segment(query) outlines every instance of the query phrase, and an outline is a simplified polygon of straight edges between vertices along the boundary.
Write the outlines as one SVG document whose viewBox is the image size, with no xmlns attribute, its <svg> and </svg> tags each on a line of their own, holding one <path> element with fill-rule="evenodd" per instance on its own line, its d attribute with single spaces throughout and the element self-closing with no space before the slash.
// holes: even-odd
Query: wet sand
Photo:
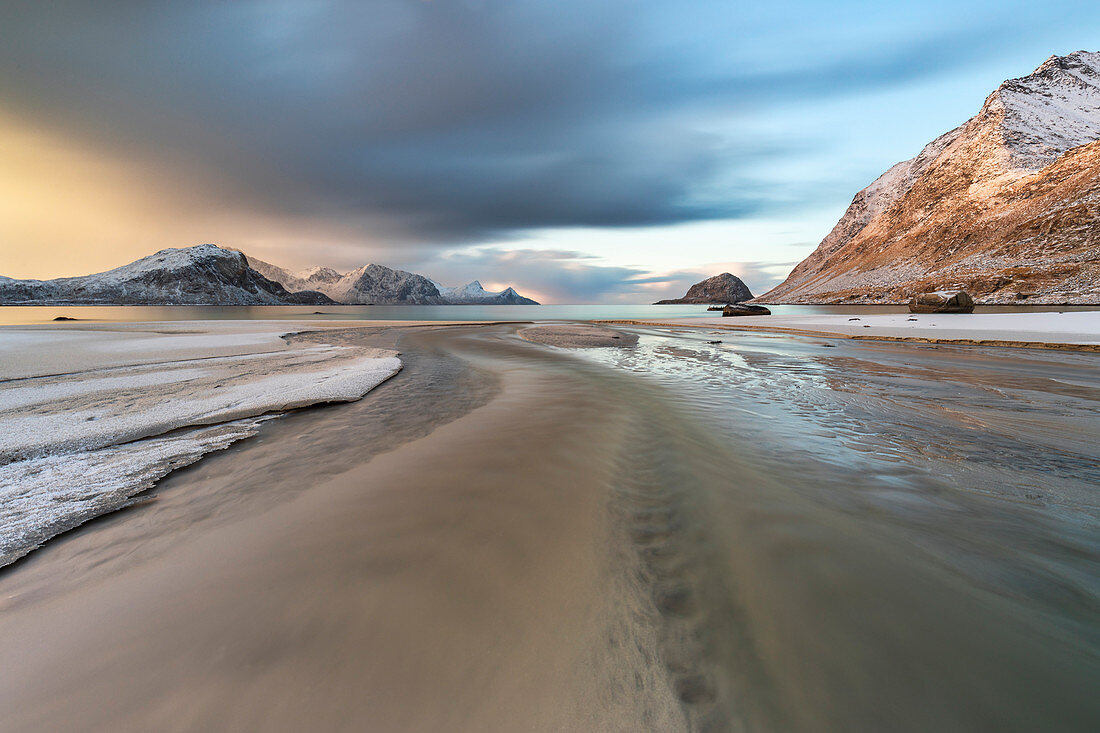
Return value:
<svg viewBox="0 0 1100 733">
<path fill-rule="evenodd" d="M 520 337 L 530 342 L 565 348 L 620 347 L 634 346 L 638 341 L 637 334 L 589 325 L 541 325 L 523 328 L 519 332 Z"/>
<path fill-rule="evenodd" d="M 641 329 L 638 348 L 565 352 L 522 341 L 510 325 L 472 328 L 347 332 L 338 338 L 402 352 L 404 371 L 354 404 L 306 410 L 263 425 L 259 435 L 165 479 L 149 504 L 95 521 L 0 572 L 0 708 L 5 730 L 207 730 L 212 729 L 424 731 L 851 730 L 1094 730 L 1099 719 L 1100 644 L 1096 480 L 1097 377 L 1092 354 L 1035 354 L 847 342 L 825 350 L 821 340 L 750 334 L 718 346 L 708 333 Z"/>
</svg>

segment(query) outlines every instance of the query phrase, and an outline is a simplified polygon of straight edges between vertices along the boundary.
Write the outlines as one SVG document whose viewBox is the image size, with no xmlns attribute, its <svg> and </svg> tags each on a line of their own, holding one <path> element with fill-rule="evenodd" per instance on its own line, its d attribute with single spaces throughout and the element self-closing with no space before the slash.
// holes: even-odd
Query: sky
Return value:
<svg viewBox="0 0 1100 733">
<path fill-rule="evenodd" d="M 829 232 L 856 192 L 894 164 L 973 115 L 1001 81 L 1029 73 L 1051 55 L 1100 48 L 1100 2 L 930 1 L 916 3 L 585 0 L 143 0 L 5 0 L 0 6 L 0 275 L 45 279 L 105 270 L 164 248 L 214 242 L 292 269 L 324 264 L 344 271 L 372 262 L 417 272 L 452 286 L 478 278 L 488 288 L 510 286 L 548 303 L 634 303 L 681 295 L 692 282 L 726 270 L 739 275 L 756 294 L 775 286 Z"/>
</svg>

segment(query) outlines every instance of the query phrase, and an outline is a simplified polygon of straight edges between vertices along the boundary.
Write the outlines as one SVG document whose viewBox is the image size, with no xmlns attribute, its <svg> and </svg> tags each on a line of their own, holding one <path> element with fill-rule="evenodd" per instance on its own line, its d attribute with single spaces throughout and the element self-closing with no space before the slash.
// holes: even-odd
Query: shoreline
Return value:
<svg viewBox="0 0 1100 733">
<path fill-rule="evenodd" d="M 1100 353 L 1100 312 L 1084 311 L 1067 311 L 1062 313 L 936 314 L 862 314 L 857 317 L 834 315 L 786 316 L 781 315 L 695 318 L 592 320 L 593 324 L 715 329 L 775 333 L 788 335 L 873 341 L 904 342 L 943 345 L 1038 349 Z"/>
</svg>

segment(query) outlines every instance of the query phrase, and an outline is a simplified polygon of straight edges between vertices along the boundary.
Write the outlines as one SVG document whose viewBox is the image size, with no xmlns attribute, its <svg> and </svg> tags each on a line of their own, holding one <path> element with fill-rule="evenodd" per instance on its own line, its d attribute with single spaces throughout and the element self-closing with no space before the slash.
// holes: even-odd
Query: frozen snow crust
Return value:
<svg viewBox="0 0 1100 733">
<path fill-rule="evenodd" d="M 356 347 L 288 342 L 278 324 L 186 323 L 143 325 L 122 330 L 86 330 L 79 328 L 0 329 L 0 566 L 10 563 L 53 536 L 104 513 L 126 506 L 168 472 L 198 460 L 202 455 L 254 434 L 258 423 L 276 413 L 320 403 L 354 401 L 399 371 L 401 363 L 392 352 Z"/>
</svg>

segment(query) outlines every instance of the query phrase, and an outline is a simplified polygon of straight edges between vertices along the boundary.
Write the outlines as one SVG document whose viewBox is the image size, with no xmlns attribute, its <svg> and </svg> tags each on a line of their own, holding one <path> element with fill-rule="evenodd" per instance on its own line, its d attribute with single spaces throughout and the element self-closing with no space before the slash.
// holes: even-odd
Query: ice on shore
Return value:
<svg viewBox="0 0 1100 733">
<path fill-rule="evenodd" d="M 134 497 L 150 488 L 169 472 L 196 462 L 209 452 L 226 448 L 235 441 L 254 435 L 258 424 L 271 416 L 255 418 L 176 432 L 168 436 L 146 439 L 100 449 L 52 455 L 0 465 L 0 567 L 11 563 L 35 549 L 49 539 L 96 517 L 128 506 L 136 501 Z"/>
<path fill-rule="evenodd" d="M 232 326 L 202 324 L 211 334 L 174 333 L 157 324 L 157 330 L 53 332 L 48 347 L 38 332 L 0 330 L 0 353 L 8 353 L 7 365 L 0 363 L 0 566 L 9 564 L 53 536 L 102 514 L 125 506 L 167 473 L 252 434 L 267 415 L 320 403 L 353 401 L 399 371 L 401 365 L 394 353 L 359 347 L 285 341 L 280 332 L 232 331 Z M 58 374 L 51 361 L 73 367 Z M 43 360 L 36 363 L 34 347 L 42 346 Z M 41 376 L 25 376 L 38 363 Z"/>
</svg>

